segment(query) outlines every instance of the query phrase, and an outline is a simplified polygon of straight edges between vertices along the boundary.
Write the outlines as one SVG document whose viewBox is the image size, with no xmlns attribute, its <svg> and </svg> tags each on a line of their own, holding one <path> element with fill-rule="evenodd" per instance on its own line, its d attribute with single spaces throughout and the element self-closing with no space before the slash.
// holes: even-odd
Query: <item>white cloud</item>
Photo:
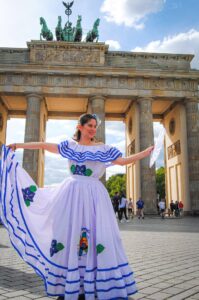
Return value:
<svg viewBox="0 0 199 300">
<path fill-rule="evenodd" d="M 192 29 L 187 32 L 177 34 L 173 36 L 168 36 L 163 38 L 163 40 L 159 40 L 151 41 L 150 43 L 143 47 L 137 47 L 132 50 L 132 51 L 143 52 L 150 52 L 171 53 L 193 54 L 195 55 L 195 56 L 192 62 L 192 67 L 197 68 L 199 68 L 199 31 L 195 30 L 196 29 Z"/>
<path fill-rule="evenodd" d="M 109 45 L 109 50 L 117 50 L 121 49 L 121 47 L 118 41 L 112 40 L 107 40 L 105 43 Z"/>
<path fill-rule="evenodd" d="M 124 24 L 124 25 L 129 27 L 133 27 L 136 29 L 142 29 L 144 28 L 144 24 L 147 15 L 160 11 L 163 7 L 166 0 L 104 0 L 101 9 L 102 12 L 105 13 L 105 17 L 108 22 L 113 22 L 119 25 Z"/>
<path fill-rule="evenodd" d="M 25 119 L 19 119 L 11 118 L 11 119 L 7 121 L 7 132 L 8 134 L 6 136 L 6 144 L 17 143 L 22 143 L 24 142 L 25 124 Z"/>
</svg>

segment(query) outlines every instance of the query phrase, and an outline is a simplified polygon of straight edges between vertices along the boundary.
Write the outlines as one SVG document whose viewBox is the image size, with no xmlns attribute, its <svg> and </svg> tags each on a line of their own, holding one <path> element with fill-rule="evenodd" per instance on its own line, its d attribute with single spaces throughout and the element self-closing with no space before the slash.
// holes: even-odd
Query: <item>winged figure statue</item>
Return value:
<svg viewBox="0 0 199 300">
<path fill-rule="evenodd" d="M 70 9 L 72 6 L 74 2 L 75 1 L 69 2 L 67 3 L 63 1 L 63 5 L 67 8 L 65 9 Z"/>
</svg>

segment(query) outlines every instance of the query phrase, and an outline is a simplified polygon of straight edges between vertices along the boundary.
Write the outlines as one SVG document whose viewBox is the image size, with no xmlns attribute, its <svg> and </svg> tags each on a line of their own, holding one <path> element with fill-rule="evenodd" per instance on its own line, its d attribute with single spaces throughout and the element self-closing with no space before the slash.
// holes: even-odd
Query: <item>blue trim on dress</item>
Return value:
<svg viewBox="0 0 199 300">
<path fill-rule="evenodd" d="M 67 141 L 65 141 L 58 144 L 58 150 L 60 154 L 64 157 L 77 162 L 81 163 L 87 160 L 94 161 L 106 162 L 110 162 L 115 160 L 119 157 L 123 155 L 122 154 L 117 148 L 113 147 L 112 147 L 108 150 L 105 152 L 99 150 L 95 152 L 88 151 L 80 152 L 76 151 L 69 147 L 69 142 Z M 92 147 L 92 146 L 88 146 L 88 147 Z M 94 147 L 98 147 L 96 146 L 94 146 Z"/>
<path fill-rule="evenodd" d="M 25 219 L 23 214 L 20 202 L 19 195 L 18 187 L 16 177 L 16 170 L 18 165 L 16 165 L 15 171 L 15 175 L 16 191 L 17 197 L 19 208 L 21 215 L 22 218 L 25 226 L 28 234 L 32 241 L 35 246 L 39 252 L 43 257 L 46 261 L 55 266 L 62 269 L 67 270 L 68 268 L 58 265 L 52 262 L 44 255 L 35 241 L 32 236 L 30 232 Z"/>
<path fill-rule="evenodd" d="M 104 282 L 102 283 L 114 280 L 116 281 L 121 280 L 130 276 L 133 275 L 133 272 L 130 272 L 130 273 L 123 275 L 120 277 L 116 278 L 114 277 L 106 279 L 97 279 L 92 281 L 84 280 L 84 283 L 92 284 L 96 282 Z"/>
</svg>

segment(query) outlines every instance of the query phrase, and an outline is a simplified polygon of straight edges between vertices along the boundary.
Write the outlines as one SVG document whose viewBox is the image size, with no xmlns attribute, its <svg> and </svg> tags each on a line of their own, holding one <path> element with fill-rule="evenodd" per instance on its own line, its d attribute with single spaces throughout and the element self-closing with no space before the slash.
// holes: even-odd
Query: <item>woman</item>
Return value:
<svg viewBox="0 0 199 300">
<path fill-rule="evenodd" d="M 148 156 L 152 152 L 153 146 L 139 153 L 123 159 L 119 150 L 111 146 L 95 142 L 95 135 L 99 123 L 97 115 L 85 114 L 80 117 L 74 138 L 57 144 L 38 142 L 34 143 L 14 144 L 3 146 L 1 173 L 1 195 L 0 202 L 1 214 L 4 224 L 8 230 L 12 245 L 22 258 L 35 269 L 36 273 L 41 276 L 44 281 L 47 295 L 52 296 L 59 296 L 58 299 L 68 299 L 72 300 L 83 299 L 89 300 L 98 299 L 128 299 L 128 295 L 133 295 L 136 291 L 135 282 L 122 245 L 116 220 L 108 193 L 104 186 L 98 179 L 103 175 L 108 164 L 126 165 Z M 71 176 L 56 187 L 50 188 L 39 188 L 23 168 L 21 168 L 15 159 L 15 155 L 10 149 L 14 151 L 19 148 L 28 149 L 42 149 L 59 154 L 68 159 Z"/>
</svg>

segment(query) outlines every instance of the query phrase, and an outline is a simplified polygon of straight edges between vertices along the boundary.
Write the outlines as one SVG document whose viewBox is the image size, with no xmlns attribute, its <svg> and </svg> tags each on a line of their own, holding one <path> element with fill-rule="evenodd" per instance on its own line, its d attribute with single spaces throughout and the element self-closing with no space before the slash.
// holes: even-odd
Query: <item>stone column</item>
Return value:
<svg viewBox="0 0 199 300">
<path fill-rule="evenodd" d="M 39 142 L 40 140 L 40 110 L 42 97 L 39 95 L 33 94 L 29 94 L 27 97 L 27 111 L 26 116 L 25 135 L 24 142 Z M 24 150 L 23 161 L 23 166 L 36 183 L 39 184 L 38 180 L 39 160 L 39 150 L 32 150 L 26 149 Z"/>
<path fill-rule="evenodd" d="M 2 144 L 6 144 L 6 135 L 7 125 L 8 115 L 8 111 L 4 104 L 1 100 L 0 98 L 0 156 L 1 154 L 1 148 Z"/>
<path fill-rule="evenodd" d="M 191 209 L 193 214 L 199 214 L 199 99 L 197 98 L 189 98 L 185 100 L 186 113 L 187 127 L 187 137 L 188 157 L 189 181 L 189 185 L 191 205 Z"/>
<path fill-rule="evenodd" d="M 91 113 L 96 114 L 97 114 L 101 121 L 101 123 L 97 131 L 96 137 L 97 141 L 105 143 L 105 97 L 98 95 L 97 95 L 89 98 L 90 106 Z"/>
<path fill-rule="evenodd" d="M 101 123 L 97 130 L 96 138 L 98 142 L 102 142 L 105 143 L 105 97 L 98 95 L 94 96 L 91 96 L 89 99 L 89 107 L 90 113 L 95 114 L 100 118 L 101 122 Z M 105 185 L 106 183 L 106 174 L 104 174 L 101 178 L 101 182 Z"/>
<path fill-rule="evenodd" d="M 157 214 L 156 201 L 156 186 L 155 171 L 155 167 L 149 168 L 149 157 L 140 160 L 140 172 L 141 192 L 141 196 L 145 203 L 145 212 L 148 214 Z M 139 106 L 140 134 L 140 151 L 142 151 L 149 146 L 154 144 L 153 124 L 152 111 L 152 98 L 140 98 L 138 101 Z"/>
</svg>

